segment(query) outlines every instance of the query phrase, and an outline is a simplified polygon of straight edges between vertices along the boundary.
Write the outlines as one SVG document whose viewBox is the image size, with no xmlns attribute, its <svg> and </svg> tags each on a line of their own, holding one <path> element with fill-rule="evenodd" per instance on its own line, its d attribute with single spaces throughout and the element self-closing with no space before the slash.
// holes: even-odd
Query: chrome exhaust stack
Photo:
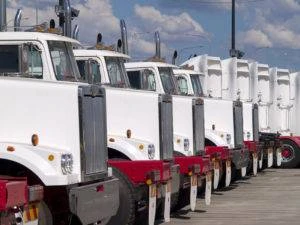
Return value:
<svg viewBox="0 0 300 225">
<path fill-rule="evenodd" d="M 14 31 L 20 31 L 20 24 L 22 16 L 22 9 L 18 9 L 16 15 L 15 14 L 14 25 Z"/>
<path fill-rule="evenodd" d="M 176 60 L 178 56 L 178 54 L 176 50 L 175 49 L 172 59 L 172 64 L 175 65 L 176 65 Z"/>
<path fill-rule="evenodd" d="M 0 0 L 0 31 L 5 31 L 7 26 L 7 22 L 6 7 L 6 0 Z"/>
<path fill-rule="evenodd" d="M 79 32 L 79 26 L 77 25 L 76 24 L 73 30 L 72 37 L 72 38 L 78 40 Z"/>
<path fill-rule="evenodd" d="M 161 43 L 159 33 L 157 30 L 155 33 L 155 40 L 156 48 L 155 57 L 160 59 L 161 57 Z"/>
<path fill-rule="evenodd" d="M 124 20 L 122 20 L 124 19 L 120 20 L 121 36 L 122 46 L 122 53 L 127 55 L 129 54 L 128 49 L 128 45 L 127 30 L 126 25 Z"/>
</svg>

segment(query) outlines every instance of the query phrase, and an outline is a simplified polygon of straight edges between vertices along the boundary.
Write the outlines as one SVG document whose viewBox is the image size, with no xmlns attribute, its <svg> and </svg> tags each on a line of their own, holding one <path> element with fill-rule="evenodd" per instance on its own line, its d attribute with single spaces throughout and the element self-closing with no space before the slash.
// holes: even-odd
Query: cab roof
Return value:
<svg viewBox="0 0 300 225">
<path fill-rule="evenodd" d="M 175 69 L 173 70 L 174 74 L 183 74 L 181 73 L 188 74 L 203 75 L 202 73 L 192 70 L 187 69 L 183 69 L 179 68 L 181 69 Z"/>
<path fill-rule="evenodd" d="M 125 67 L 127 68 L 131 68 L 148 67 L 165 67 L 178 68 L 178 66 L 171 64 L 161 62 L 145 61 L 143 62 L 131 62 L 125 63 Z"/>
<path fill-rule="evenodd" d="M 127 55 L 119 52 L 113 51 L 104 50 L 84 49 L 76 49 L 73 51 L 75 56 L 79 57 L 80 56 L 85 56 L 92 57 L 96 56 L 101 57 L 107 56 L 112 57 L 116 57 L 129 59 L 131 58 Z"/>
<path fill-rule="evenodd" d="M 1 32 L 0 39 L 0 41 L 15 41 L 30 40 L 49 41 L 49 40 L 54 41 L 61 41 L 75 43 L 81 45 L 79 44 L 81 43 L 74 39 L 60 35 L 51 33 L 31 32 Z"/>
</svg>

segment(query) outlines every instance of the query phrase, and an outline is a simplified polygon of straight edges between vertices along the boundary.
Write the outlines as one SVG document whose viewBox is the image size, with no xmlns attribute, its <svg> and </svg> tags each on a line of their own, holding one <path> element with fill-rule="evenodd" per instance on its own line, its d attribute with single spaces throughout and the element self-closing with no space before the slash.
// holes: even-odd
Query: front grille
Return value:
<svg viewBox="0 0 300 225">
<path fill-rule="evenodd" d="M 242 102 L 238 101 L 234 101 L 233 104 L 233 108 L 234 126 L 234 138 L 235 148 L 238 148 L 243 147 L 243 111 Z"/>
<path fill-rule="evenodd" d="M 172 159 L 173 157 L 173 152 L 174 148 L 173 143 L 173 113 L 172 96 L 170 95 L 160 95 L 159 98 L 159 122 L 160 142 L 160 155 L 161 159 L 166 160 Z"/>
<path fill-rule="evenodd" d="M 259 121 L 258 106 L 259 105 L 255 104 L 253 106 L 253 140 L 255 141 L 259 141 Z"/>
<path fill-rule="evenodd" d="M 194 155 L 202 155 L 202 152 L 204 152 L 205 133 L 204 114 L 204 107 L 203 100 L 200 98 L 196 98 L 198 99 L 193 99 L 193 129 L 194 151 Z"/>
<path fill-rule="evenodd" d="M 81 155 L 81 165 L 82 175 L 85 181 L 91 180 L 99 178 L 99 176 L 107 171 L 107 142 L 106 111 L 105 90 L 99 86 L 83 86 L 79 87 L 79 105 L 80 127 Z"/>
</svg>

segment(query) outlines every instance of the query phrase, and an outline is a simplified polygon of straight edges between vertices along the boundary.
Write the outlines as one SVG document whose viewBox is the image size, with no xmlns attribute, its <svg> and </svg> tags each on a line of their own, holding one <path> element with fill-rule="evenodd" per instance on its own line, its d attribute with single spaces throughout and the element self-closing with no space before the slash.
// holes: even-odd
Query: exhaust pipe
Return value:
<svg viewBox="0 0 300 225">
<path fill-rule="evenodd" d="M 124 19 L 120 20 L 121 36 L 122 44 L 122 53 L 127 55 L 129 54 L 128 50 L 128 46 L 127 31 L 126 25 L 124 20 L 122 20 Z"/>
<path fill-rule="evenodd" d="M 72 17 L 72 11 L 70 3 L 70 0 L 59 0 L 59 3 L 57 11 L 58 12 L 59 20 L 59 24 L 63 31 L 63 35 L 68 37 L 72 37 L 72 27 L 71 23 Z"/>
<path fill-rule="evenodd" d="M 14 31 L 20 31 L 20 24 L 22 16 L 22 9 L 18 9 L 16 15 L 15 14 L 14 25 Z"/>
<path fill-rule="evenodd" d="M 157 58 L 161 58 L 161 43 L 159 33 L 157 30 L 155 33 L 155 40 L 156 48 L 155 57 Z"/>
<path fill-rule="evenodd" d="M 121 39 L 118 39 L 117 44 L 117 50 L 116 48 L 117 52 L 123 53 L 123 44 Z"/>
<path fill-rule="evenodd" d="M 176 50 L 175 49 L 172 59 L 172 64 L 175 65 L 176 65 L 176 60 L 178 56 L 178 54 Z"/>
<path fill-rule="evenodd" d="M 6 0 L 0 0 L 0 31 L 5 31 L 6 29 L 7 23 L 6 8 Z"/>
<path fill-rule="evenodd" d="M 79 26 L 77 25 L 76 24 L 73 30 L 72 38 L 78 40 L 79 30 Z"/>
</svg>

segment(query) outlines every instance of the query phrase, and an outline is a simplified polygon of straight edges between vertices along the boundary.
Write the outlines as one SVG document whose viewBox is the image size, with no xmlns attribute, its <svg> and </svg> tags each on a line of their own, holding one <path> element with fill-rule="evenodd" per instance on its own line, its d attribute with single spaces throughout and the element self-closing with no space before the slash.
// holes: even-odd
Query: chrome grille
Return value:
<svg viewBox="0 0 300 225">
<path fill-rule="evenodd" d="M 97 179 L 100 174 L 106 173 L 107 169 L 107 144 L 106 109 L 105 94 L 105 90 L 97 86 L 85 86 L 79 87 L 79 106 L 80 126 L 81 148 L 81 161 L 82 175 L 85 181 L 90 180 Z"/>
<path fill-rule="evenodd" d="M 172 159 L 173 157 L 173 152 L 174 148 L 173 143 L 173 121 L 172 96 L 170 95 L 160 95 L 159 98 L 159 122 L 160 142 L 160 155 L 161 159 L 165 160 L 166 159 Z"/>
<path fill-rule="evenodd" d="M 255 141 L 259 141 L 259 121 L 258 106 L 259 105 L 255 104 L 253 106 L 253 140 Z"/>
<path fill-rule="evenodd" d="M 235 146 L 236 148 L 244 146 L 243 145 L 243 111 L 242 102 L 238 101 L 235 101 L 233 104 L 233 108 L 234 126 L 234 136 Z"/>
<path fill-rule="evenodd" d="M 200 98 L 195 98 L 197 99 L 193 99 L 193 133 L 194 155 L 202 155 L 203 151 L 204 153 L 205 137 L 205 133 L 204 114 L 204 107 L 203 100 Z"/>
</svg>

